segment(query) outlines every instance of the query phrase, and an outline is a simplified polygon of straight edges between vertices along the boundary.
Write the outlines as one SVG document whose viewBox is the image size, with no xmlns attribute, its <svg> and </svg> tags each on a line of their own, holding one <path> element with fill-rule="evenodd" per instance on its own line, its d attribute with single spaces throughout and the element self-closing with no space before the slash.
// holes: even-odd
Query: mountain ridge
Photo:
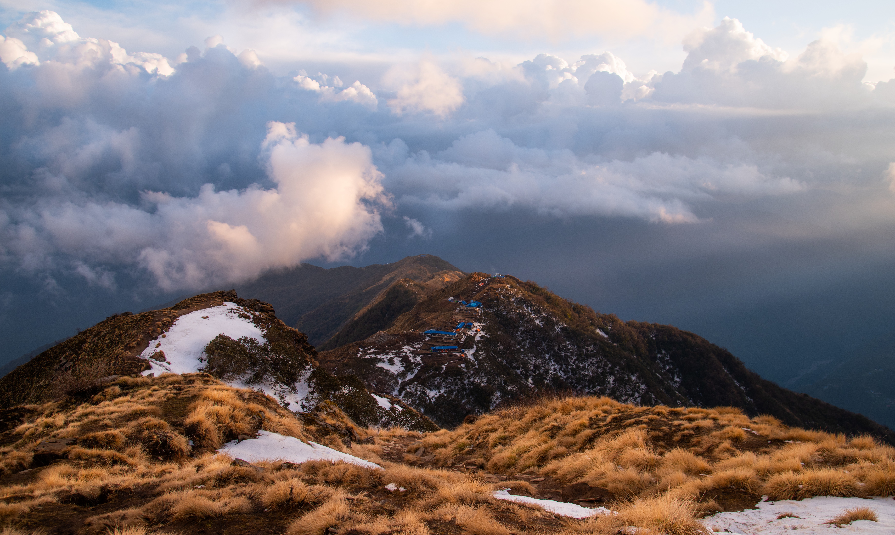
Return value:
<svg viewBox="0 0 895 535">
<path fill-rule="evenodd" d="M 596 313 L 590 308 L 559 297 L 536 285 L 511 276 L 495 277 L 476 272 L 430 294 L 414 308 L 394 320 L 393 326 L 364 340 L 320 353 L 321 364 L 335 374 L 355 374 L 372 390 L 396 395 L 446 427 L 457 426 L 465 416 L 485 413 L 507 403 L 548 392 L 574 393 L 580 395 L 605 395 L 623 402 L 645 405 L 665 404 L 671 406 L 735 406 L 752 415 L 770 414 L 791 425 L 852 434 L 870 432 L 895 442 L 892 431 L 866 418 L 802 394 L 794 393 L 758 376 L 727 351 L 693 334 L 673 327 L 636 322 L 623 322 L 613 315 Z M 475 322 L 476 333 L 460 330 L 456 338 L 457 351 L 439 355 L 426 348 L 436 344 L 436 338 L 455 340 L 443 335 L 424 335 L 426 329 L 451 330 L 465 316 Z M 480 301 L 481 308 L 470 309 L 459 303 L 471 300 Z"/>
<path fill-rule="evenodd" d="M 401 279 L 409 279 L 430 288 L 459 278 L 464 273 L 447 262 L 433 255 L 424 254 L 405 258 L 391 264 L 375 264 L 361 268 L 346 266 L 327 269 L 307 264 L 294 268 L 268 272 L 254 281 L 235 285 L 236 290 L 243 295 L 251 295 L 273 305 L 278 311 L 281 320 L 305 333 L 312 344 L 319 347 L 336 335 L 363 309 L 376 299 L 380 294 Z"/>
</svg>

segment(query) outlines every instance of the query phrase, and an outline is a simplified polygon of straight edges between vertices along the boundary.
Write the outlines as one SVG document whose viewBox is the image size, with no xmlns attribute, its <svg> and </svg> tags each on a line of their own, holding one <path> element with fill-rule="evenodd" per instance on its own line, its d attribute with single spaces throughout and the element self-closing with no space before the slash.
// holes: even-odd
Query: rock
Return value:
<svg viewBox="0 0 895 535">
<path fill-rule="evenodd" d="M 48 439 L 39 443 L 35 448 L 33 454 L 32 466 L 36 467 L 45 466 L 62 459 L 66 458 L 70 445 L 74 442 L 73 439 Z"/>
</svg>

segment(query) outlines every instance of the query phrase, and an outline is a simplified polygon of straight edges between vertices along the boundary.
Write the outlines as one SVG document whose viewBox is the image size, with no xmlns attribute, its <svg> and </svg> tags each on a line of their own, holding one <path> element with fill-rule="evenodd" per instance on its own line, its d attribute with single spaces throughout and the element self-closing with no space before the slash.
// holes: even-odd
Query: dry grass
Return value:
<svg viewBox="0 0 895 535">
<path fill-rule="evenodd" d="M 857 508 L 849 509 L 845 511 L 845 512 L 825 523 L 840 527 L 859 520 L 866 520 L 876 522 L 878 521 L 878 517 L 874 510 L 867 507 L 861 507 Z"/>
<path fill-rule="evenodd" d="M 371 534 L 460 532 L 502 535 L 509 533 L 576 533 L 613 534 L 637 528 L 642 534 L 697 535 L 705 532 L 696 519 L 703 512 L 769 494 L 772 500 L 823 495 L 860 496 L 895 494 L 895 450 L 868 437 L 853 438 L 785 427 L 771 417 L 748 418 L 736 409 L 717 410 L 627 406 L 605 398 L 572 398 L 549 400 L 535 407 L 515 407 L 483 416 L 456 429 L 423 434 L 399 430 L 366 430 L 356 427 L 340 410 L 327 408 L 304 423 L 264 395 L 227 387 L 204 375 L 119 379 L 87 403 L 69 408 L 52 403 L 34 407 L 25 421 L 5 434 L 0 453 L 0 470 L 20 482 L 0 488 L 0 523 L 20 518 L 38 518 L 42 511 L 102 502 L 119 496 L 140 495 L 142 501 L 103 506 L 103 514 L 83 512 L 90 533 L 155 534 L 162 530 L 183 531 L 196 522 L 228 529 L 251 517 L 274 523 L 276 532 L 295 534 L 346 532 Z M 381 464 L 381 471 L 330 462 L 274 463 L 240 466 L 213 451 L 223 443 L 263 429 L 331 445 Z M 495 489 L 509 487 L 514 494 L 541 496 L 545 488 L 574 488 L 599 489 L 617 514 L 583 520 L 562 519 L 540 509 L 493 499 Z M 20 476 L 33 465 L 39 442 L 64 440 L 68 444 L 51 465 Z"/>
<path fill-rule="evenodd" d="M 696 506 L 692 501 L 679 499 L 666 494 L 652 498 L 642 499 L 622 504 L 618 507 L 617 514 L 592 517 L 586 521 L 587 526 L 598 533 L 627 533 L 635 531 L 628 528 L 636 528 L 637 533 L 671 535 L 706 535 L 710 533 L 700 522 L 695 519 Z"/>
</svg>

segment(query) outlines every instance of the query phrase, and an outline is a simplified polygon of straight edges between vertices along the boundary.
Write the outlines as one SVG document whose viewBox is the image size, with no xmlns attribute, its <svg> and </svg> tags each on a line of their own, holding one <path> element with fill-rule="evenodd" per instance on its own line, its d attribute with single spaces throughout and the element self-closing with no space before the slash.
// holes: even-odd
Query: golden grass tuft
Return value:
<svg viewBox="0 0 895 535">
<path fill-rule="evenodd" d="M 178 460 L 188 455 L 190 449 L 186 438 L 175 431 L 171 427 L 166 421 L 150 416 L 139 419 L 127 427 L 127 435 L 128 439 L 139 444 L 148 455 L 161 459 L 170 460 Z"/>
<path fill-rule="evenodd" d="M 348 503 L 348 495 L 343 491 L 337 490 L 321 506 L 302 516 L 290 524 L 286 530 L 287 535 L 322 535 L 331 527 L 344 523 L 352 517 L 352 512 Z"/>
<path fill-rule="evenodd" d="M 864 493 L 859 491 L 859 486 L 852 475 L 844 471 L 832 469 L 810 469 L 800 472 L 786 472 L 774 475 L 764 484 L 762 492 L 772 500 L 801 499 L 817 496 L 832 496 L 847 497 L 860 496 Z"/>
<path fill-rule="evenodd" d="M 509 535 L 510 531 L 493 517 L 493 515 L 486 509 L 482 507 L 474 507 L 466 505 L 460 505 L 456 510 L 454 517 L 455 522 L 462 528 L 465 533 L 469 533 L 473 535 Z"/>
<path fill-rule="evenodd" d="M 315 502 L 319 496 L 319 491 L 306 484 L 300 478 L 291 478 L 284 480 L 278 481 L 264 489 L 263 493 L 260 497 L 261 504 L 266 508 L 274 508 L 291 506 Z"/>
<path fill-rule="evenodd" d="M 868 507 L 859 507 L 857 508 L 849 509 L 835 518 L 828 521 L 825 523 L 841 527 L 847 525 L 855 521 L 862 520 L 877 522 L 878 518 L 876 512 Z"/>
<path fill-rule="evenodd" d="M 626 503 L 618 508 L 617 514 L 591 517 L 587 523 L 603 533 L 624 533 L 633 532 L 629 528 L 667 535 L 706 535 L 710 533 L 695 517 L 697 509 L 695 503 L 689 500 L 680 499 L 667 494 Z"/>
<path fill-rule="evenodd" d="M 125 435 L 120 431 L 116 429 L 114 430 L 107 430 L 90 433 L 82 436 L 77 442 L 82 446 L 93 449 L 108 449 L 119 450 L 124 447 L 126 439 Z"/>
</svg>

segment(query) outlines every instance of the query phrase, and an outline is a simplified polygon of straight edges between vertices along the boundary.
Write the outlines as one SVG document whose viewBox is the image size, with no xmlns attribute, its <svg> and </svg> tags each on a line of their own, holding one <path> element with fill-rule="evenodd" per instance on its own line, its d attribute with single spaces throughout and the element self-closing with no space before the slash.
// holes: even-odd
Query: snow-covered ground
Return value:
<svg viewBox="0 0 895 535">
<path fill-rule="evenodd" d="M 586 508 L 575 504 L 543 499 L 538 499 L 525 496 L 513 495 L 509 494 L 507 490 L 494 491 L 494 497 L 501 500 L 505 500 L 540 507 L 547 511 L 563 516 L 574 518 L 586 518 L 594 515 L 611 513 L 610 510 L 602 507 L 596 508 Z"/>
<path fill-rule="evenodd" d="M 267 343 L 263 333 L 251 320 L 252 313 L 231 302 L 226 302 L 222 305 L 191 312 L 179 317 L 167 330 L 149 344 L 140 356 L 148 361 L 152 367 L 143 374 L 173 373 L 180 374 L 197 372 L 205 365 L 202 361 L 205 346 L 219 334 L 224 334 L 235 340 L 245 336 L 255 339 L 260 343 Z M 304 379 L 294 385 L 295 393 L 289 389 L 290 385 L 256 384 L 248 385 L 238 380 L 228 383 L 240 388 L 256 388 L 275 398 L 287 402 L 292 410 L 298 410 L 308 393 L 308 385 L 306 380 L 309 370 Z M 149 357 L 160 351 L 164 353 L 165 361 L 159 361 Z"/>
<path fill-rule="evenodd" d="M 745 535 L 779 535 L 796 533 L 800 535 L 834 535 L 857 534 L 890 535 L 895 534 L 895 499 L 890 497 L 869 499 L 832 497 L 816 497 L 799 501 L 786 500 L 773 502 L 763 501 L 758 504 L 758 509 L 747 510 L 738 512 L 723 512 L 703 519 L 703 524 L 717 533 L 725 533 Z M 850 509 L 866 507 L 876 512 L 879 521 L 858 521 L 839 527 L 826 523 Z"/>
<path fill-rule="evenodd" d="M 282 461 L 291 462 L 296 464 L 314 460 L 322 460 L 334 462 L 341 461 L 368 468 L 379 469 L 380 467 L 376 464 L 313 442 L 306 443 L 298 439 L 262 430 L 257 438 L 246 439 L 240 442 L 233 441 L 226 444 L 218 451 L 226 454 L 235 459 L 241 459 L 248 462 L 267 461 Z"/>
<path fill-rule="evenodd" d="M 220 333 L 235 339 L 245 336 L 255 339 L 261 344 L 266 341 L 262 332 L 251 320 L 239 315 L 251 315 L 235 303 L 227 302 L 222 305 L 195 311 L 179 317 L 168 330 L 150 343 L 139 357 L 147 359 L 153 369 L 143 372 L 159 374 L 168 372 L 180 374 L 197 372 L 203 365 L 199 358 L 203 356 L 205 346 Z M 161 362 L 148 358 L 159 350 L 163 352 L 167 362 Z"/>
<path fill-rule="evenodd" d="M 381 408 L 388 410 L 392 408 L 392 403 L 386 398 L 373 394 L 371 394 Z"/>
</svg>

